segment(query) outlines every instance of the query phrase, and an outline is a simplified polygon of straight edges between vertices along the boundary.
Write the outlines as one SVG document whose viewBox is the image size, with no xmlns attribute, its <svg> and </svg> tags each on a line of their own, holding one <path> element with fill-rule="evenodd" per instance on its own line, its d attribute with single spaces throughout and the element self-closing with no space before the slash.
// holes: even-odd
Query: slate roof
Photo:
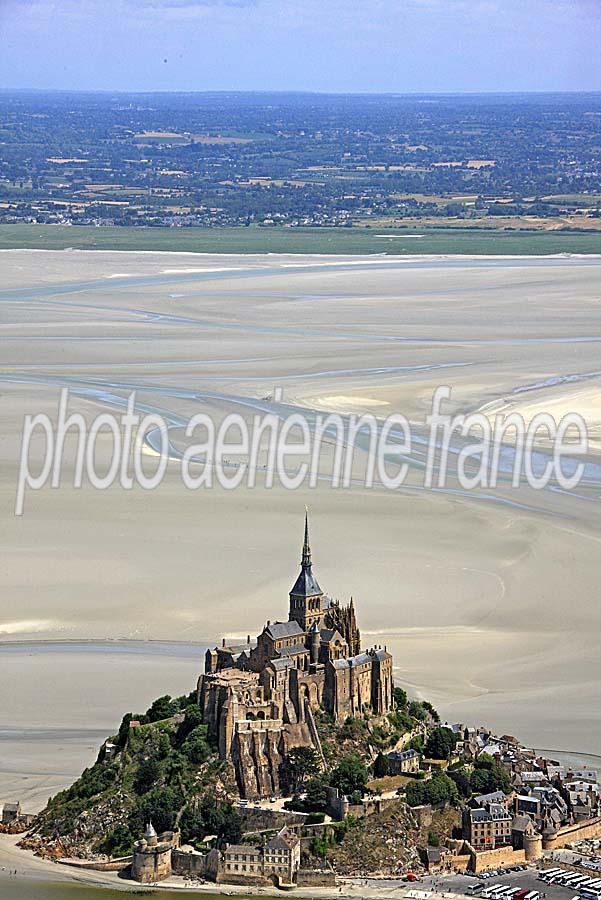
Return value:
<svg viewBox="0 0 601 900">
<path fill-rule="evenodd" d="M 505 808 L 498 805 L 492 805 L 490 810 L 482 808 L 472 809 L 470 815 L 473 822 L 484 822 L 494 820 L 511 820 L 511 816 Z"/>
<path fill-rule="evenodd" d="M 335 669 L 353 668 L 364 664 L 372 662 L 372 658 L 369 653 L 363 652 L 354 657 L 335 660 L 332 663 Z"/>
<path fill-rule="evenodd" d="M 388 754 L 388 758 L 392 760 L 396 760 L 401 761 L 414 758 L 419 757 L 419 753 L 413 749 L 397 751 L 392 751 Z"/>
<path fill-rule="evenodd" d="M 329 643 L 338 639 L 342 642 L 346 641 L 345 640 L 342 634 L 336 629 L 321 629 L 321 643 Z"/>
<path fill-rule="evenodd" d="M 261 855 L 261 848 L 250 844 L 238 845 L 233 844 L 226 846 L 224 853 L 228 856 L 235 854 L 241 854 L 252 855 L 258 857 Z"/>
<path fill-rule="evenodd" d="M 529 816 L 525 815 L 516 815 L 513 820 L 512 825 L 512 830 L 518 832 L 525 832 L 529 827 L 533 823 Z"/>
<path fill-rule="evenodd" d="M 291 657 L 309 652 L 305 646 L 305 645 L 301 643 L 296 644 L 285 648 L 286 655 Z"/>
<path fill-rule="evenodd" d="M 240 644 L 228 644 L 221 646 L 215 647 L 215 651 L 222 652 L 228 652 L 234 655 L 239 654 L 246 651 L 247 652 L 256 645 L 256 641 L 251 641 L 250 645 L 246 643 Z"/>
<path fill-rule="evenodd" d="M 490 803 L 499 803 L 504 804 L 506 801 L 506 795 L 502 791 L 498 790 L 493 792 L 476 796 L 474 799 L 479 806 Z"/>
<path fill-rule="evenodd" d="M 283 828 L 280 832 L 269 840 L 266 847 L 271 850 L 275 850 L 279 849 L 286 850 L 290 850 L 295 847 L 299 840 L 297 835 L 285 828 Z"/>
<path fill-rule="evenodd" d="M 322 593 L 321 589 L 315 577 L 312 572 L 312 568 L 310 566 L 301 570 L 290 592 L 291 595 L 305 597 L 317 595 Z"/>
<path fill-rule="evenodd" d="M 288 656 L 284 656 L 284 657 L 272 659 L 266 664 L 271 667 L 273 667 L 277 671 L 282 671 L 294 665 L 293 660 Z"/>
<path fill-rule="evenodd" d="M 299 637 L 305 633 L 297 621 L 293 620 L 286 622 L 275 622 L 265 627 L 265 633 L 273 639 L 276 640 L 291 637 Z"/>
</svg>

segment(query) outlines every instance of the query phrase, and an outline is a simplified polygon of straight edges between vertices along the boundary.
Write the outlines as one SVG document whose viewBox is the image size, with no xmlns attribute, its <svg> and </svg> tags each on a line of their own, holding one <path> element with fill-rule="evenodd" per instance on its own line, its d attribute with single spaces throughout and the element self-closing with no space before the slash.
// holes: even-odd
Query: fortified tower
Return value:
<svg viewBox="0 0 601 900">
<path fill-rule="evenodd" d="M 306 510 L 305 515 L 305 526 L 301 565 L 301 571 L 289 595 L 290 599 L 289 610 L 289 621 L 296 621 L 305 633 L 311 631 L 311 627 L 315 622 L 319 629 L 323 627 L 323 619 L 325 610 L 324 595 L 312 571 L 311 551 L 309 541 L 308 514 Z"/>
<path fill-rule="evenodd" d="M 172 850 L 179 846 L 179 831 L 167 832 L 158 835 L 151 822 L 149 822 L 142 839 L 135 842 L 133 849 L 133 857 L 131 875 L 134 880 L 143 883 L 153 883 L 168 877 L 172 874 Z"/>
</svg>

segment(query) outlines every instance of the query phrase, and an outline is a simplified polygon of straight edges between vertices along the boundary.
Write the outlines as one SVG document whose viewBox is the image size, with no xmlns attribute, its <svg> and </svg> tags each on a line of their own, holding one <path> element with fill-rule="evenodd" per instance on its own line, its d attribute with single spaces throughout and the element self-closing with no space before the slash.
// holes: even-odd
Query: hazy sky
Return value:
<svg viewBox="0 0 601 900">
<path fill-rule="evenodd" d="M 601 0 L 339 0 L 0 0 L 0 86 L 5 87 L 124 90 L 272 90 L 429 92 L 434 91 L 601 90 Z"/>
</svg>

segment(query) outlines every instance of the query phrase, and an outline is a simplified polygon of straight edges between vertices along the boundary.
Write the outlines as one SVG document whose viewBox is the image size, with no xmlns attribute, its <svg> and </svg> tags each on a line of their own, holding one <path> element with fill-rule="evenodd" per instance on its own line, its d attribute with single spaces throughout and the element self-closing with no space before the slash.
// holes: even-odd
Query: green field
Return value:
<svg viewBox="0 0 601 900">
<path fill-rule="evenodd" d="M 101 227 L 17 224 L 0 226 L 0 249 L 74 249 L 180 251 L 206 253 L 376 254 L 413 255 L 417 254 L 544 255 L 563 253 L 588 254 L 601 254 L 601 234 L 590 232 L 498 231 L 494 230 L 421 228 L 391 230 L 358 228 L 275 228 L 249 227 L 229 228 Z"/>
</svg>

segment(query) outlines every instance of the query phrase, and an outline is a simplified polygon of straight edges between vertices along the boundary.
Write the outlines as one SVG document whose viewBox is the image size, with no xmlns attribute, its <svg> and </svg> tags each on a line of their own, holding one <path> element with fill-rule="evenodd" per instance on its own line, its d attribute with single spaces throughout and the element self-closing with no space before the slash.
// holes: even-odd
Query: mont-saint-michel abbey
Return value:
<svg viewBox="0 0 601 900">
<path fill-rule="evenodd" d="M 301 570 L 289 594 L 288 621 L 268 621 L 254 643 L 248 636 L 246 644 L 232 646 L 224 638 L 222 646 L 206 651 L 205 674 L 200 676 L 198 687 L 199 703 L 210 732 L 217 740 L 221 757 L 233 761 L 241 797 L 254 798 L 280 794 L 284 787 L 284 759 L 294 746 L 312 747 L 322 756 L 313 712 L 322 710 L 338 722 L 369 710 L 378 715 L 387 713 L 392 707 L 393 697 L 392 655 L 385 648 L 376 647 L 362 652 L 353 601 L 347 607 L 331 600 L 322 590 L 313 571 L 308 522 L 306 515 Z"/>
</svg>

